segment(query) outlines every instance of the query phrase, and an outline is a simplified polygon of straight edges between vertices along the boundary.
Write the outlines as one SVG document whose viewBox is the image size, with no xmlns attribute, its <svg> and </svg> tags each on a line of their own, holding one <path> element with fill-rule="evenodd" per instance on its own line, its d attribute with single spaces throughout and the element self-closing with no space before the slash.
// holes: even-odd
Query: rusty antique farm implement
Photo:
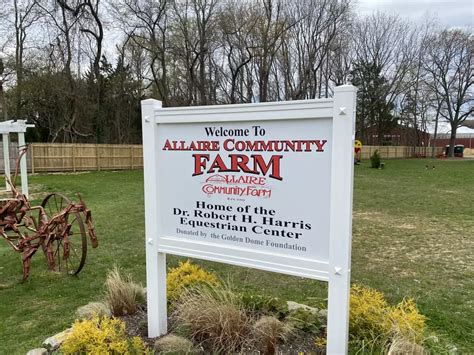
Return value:
<svg viewBox="0 0 474 355">
<path fill-rule="evenodd" d="M 52 193 L 46 196 L 40 206 L 31 206 L 28 198 L 17 190 L 16 185 L 19 163 L 22 157 L 26 154 L 27 146 L 20 148 L 19 156 L 16 163 L 16 170 L 13 180 L 5 177 L 11 188 L 12 197 L 0 200 L 0 234 L 15 251 L 21 253 L 23 265 L 23 280 L 28 279 L 31 259 L 39 248 L 43 250 L 50 270 L 63 272 L 70 275 L 77 275 L 84 266 L 87 252 L 87 239 L 86 232 L 90 236 L 92 247 L 97 247 L 98 243 L 91 217 L 91 213 L 78 193 L 79 202 L 75 203 L 65 196 L 59 193 Z"/>
</svg>

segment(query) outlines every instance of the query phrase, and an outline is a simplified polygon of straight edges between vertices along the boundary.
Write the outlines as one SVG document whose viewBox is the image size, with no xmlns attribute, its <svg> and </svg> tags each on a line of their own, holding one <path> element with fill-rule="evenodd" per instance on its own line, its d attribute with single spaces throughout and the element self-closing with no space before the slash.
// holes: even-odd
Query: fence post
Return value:
<svg viewBox="0 0 474 355">
<path fill-rule="evenodd" d="M 73 172 L 76 172 L 75 155 L 75 144 L 72 144 L 71 148 L 72 150 L 72 162 Z"/>
<path fill-rule="evenodd" d="M 30 149 L 30 153 L 31 169 L 31 173 L 34 174 L 35 172 L 35 165 L 34 158 L 35 160 L 34 151 L 34 144 L 31 144 Z"/>
<path fill-rule="evenodd" d="M 134 146 L 132 145 L 130 145 L 130 169 L 133 170 L 133 154 Z"/>
<path fill-rule="evenodd" d="M 65 166 L 66 166 L 65 161 L 66 158 L 65 157 L 63 153 L 60 158 L 62 167 L 61 166 L 62 171 L 66 171 Z M 60 151 L 63 152 L 64 152 L 64 143 L 60 143 Z"/>
<path fill-rule="evenodd" d="M 96 157 L 97 171 L 100 171 L 100 159 L 99 150 L 99 146 L 100 145 L 96 144 Z"/>
</svg>

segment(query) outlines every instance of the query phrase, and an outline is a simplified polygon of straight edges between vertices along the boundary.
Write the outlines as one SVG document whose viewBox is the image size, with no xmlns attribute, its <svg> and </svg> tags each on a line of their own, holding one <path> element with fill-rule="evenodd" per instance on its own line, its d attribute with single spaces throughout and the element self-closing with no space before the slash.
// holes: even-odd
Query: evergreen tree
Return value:
<svg viewBox="0 0 474 355">
<path fill-rule="evenodd" d="M 384 144 L 384 135 L 390 132 L 396 125 L 396 119 L 392 114 L 394 105 L 387 102 L 387 96 L 389 92 L 389 87 L 386 79 L 381 74 L 382 68 L 376 64 L 362 61 L 354 64 L 354 69 L 352 70 L 353 84 L 358 87 L 357 110 L 356 135 L 364 142 L 368 142 L 368 128 L 374 128 L 378 136 L 378 144 Z"/>
</svg>

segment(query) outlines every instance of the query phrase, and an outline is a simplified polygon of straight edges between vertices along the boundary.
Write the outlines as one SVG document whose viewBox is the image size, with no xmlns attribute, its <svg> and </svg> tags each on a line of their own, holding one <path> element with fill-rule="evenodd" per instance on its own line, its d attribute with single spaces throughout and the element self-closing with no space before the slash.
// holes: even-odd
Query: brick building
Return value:
<svg viewBox="0 0 474 355">
<path fill-rule="evenodd" d="M 386 132 L 381 139 L 378 135 L 377 127 L 369 127 L 367 130 L 367 140 L 362 142 L 365 145 L 377 145 L 400 146 L 428 146 L 430 141 L 430 135 L 428 132 L 420 130 L 415 130 L 414 128 L 401 125 L 397 125 L 397 126 L 387 133 Z"/>
<path fill-rule="evenodd" d="M 465 148 L 473 149 L 474 147 L 474 133 L 458 133 L 456 136 L 455 144 L 458 145 L 464 145 Z M 450 144 L 450 134 L 438 134 L 437 137 L 435 144 L 438 147 L 445 147 L 445 146 Z M 431 136 L 432 144 L 433 142 L 434 137 L 432 134 Z"/>
</svg>

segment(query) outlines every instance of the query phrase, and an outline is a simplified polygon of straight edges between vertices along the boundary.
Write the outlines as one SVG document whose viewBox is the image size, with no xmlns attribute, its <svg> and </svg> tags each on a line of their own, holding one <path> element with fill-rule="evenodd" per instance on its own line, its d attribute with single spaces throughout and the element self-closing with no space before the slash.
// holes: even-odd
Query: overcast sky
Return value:
<svg viewBox="0 0 474 355">
<path fill-rule="evenodd" d="M 361 15 L 369 14 L 375 11 L 397 14 L 401 17 L 416 21 L 421 20 L 426 17 L 435 18 L 442 26 L 455 27 L 474 27 L 474 0 L 356 0 L 358 11 Z"/>
</svg>

